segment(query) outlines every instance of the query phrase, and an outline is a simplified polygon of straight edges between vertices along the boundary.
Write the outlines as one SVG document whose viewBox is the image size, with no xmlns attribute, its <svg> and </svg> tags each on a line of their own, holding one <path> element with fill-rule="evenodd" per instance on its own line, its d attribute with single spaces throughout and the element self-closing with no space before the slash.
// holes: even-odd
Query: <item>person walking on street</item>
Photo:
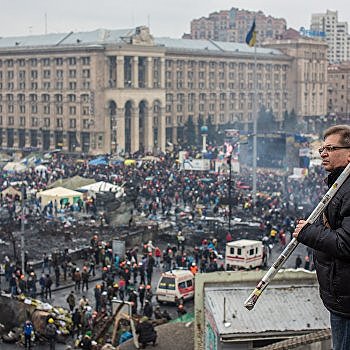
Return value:
<svg viewBox="0 0 350 350">
<path fill-rule="evenodd" d="M 75 292 L 71 291 L 66 300 L 69 306 L 71 313 L 73 312 L 74 308 L 75 308 L 76 302 L 75 298 L 74 293 Z"/>
<path fill-rule="evenodd" d="M 48 299 L 48 298 L 51 299 L 51 295 L 52 291 L 51 292 L 51 287 L 53 283 L 53 282 L 49 274 L 47 274 L 45 280 L 45 298 Z"/>
<path fill-rule="evenodd" d="M 44 298 L 45 287 L 46 283 L 46 278 L 45 274 L 42 274 L 42 275 L 39 280 L 39 284 L 41 289 L 40 294 L 41 298 Z"/>
<path fill-rule="evenodd" d="M 329 310 L 333 345 L 333 350 L 350 350 L 350 263 L 350 177 L 348 177 L 336 193 L 324 211 L 314 223 L 310 224 L 303 220 L 299 220 L 293 234 L 298 241 L 313 249 L 314 253 L 314 264 L 320 286 L 320 295 L 325 307 Z M 350 163 L 350 125 L 336 125 L 327 129 L 324 134 L 323 145 L 319 150 L 324 169 L 328 172 L 327 183 L 329 188 L 333 185 L 346 166 Z"/>
<path fill-rule="evenodd" d="M 75 290 L 76 292 L 80 292 L 81 282 L 81 275 L 79 267 L 78 269 L 77 267 L 74 273 L 73 277 L 75 284 Z"/>
<path fill-rule="evenodd" d="M 56 264 L 54 268 L 55 276 L 55 281 L 56 287 L 59 287 L 60 283 L 59 284 L 60 276 L 60 269 L 58 264 Z"/>
<path fill-rule="evenodd" d="M 57 328 L 55 324 L 54 325 L 54 320 L 53 318 L 49 318 L 48 322 L 45 329 L 46 337 L 48 338 L 50 347 L 50 350 L 55 350 L 55 346 L 57 333 Z"/>
<path fill-rule="evenodd" d="M 87 267 L 88 266 L 84 266 L 81 276 L 82 284 L 82 293 L 84 290 L 84 286 L 86 289 L 87 292 L 89 288 L 88 284 L 89 280 L 90 275 L 89 277 L 89 273 Z"/>
</svg>

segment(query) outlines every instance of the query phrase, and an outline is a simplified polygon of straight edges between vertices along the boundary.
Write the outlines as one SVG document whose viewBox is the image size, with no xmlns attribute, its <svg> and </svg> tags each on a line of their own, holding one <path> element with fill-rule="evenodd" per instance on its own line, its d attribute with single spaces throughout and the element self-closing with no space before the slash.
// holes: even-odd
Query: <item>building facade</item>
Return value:
<svg viewBox="0 0 350 350">
<path fill-rule="evenodd" d="M 96 154 L 108 153 L 165 150 L 166 142 L 179 143 L 183 141 L 185 124 L 190 120 L 197 124 L 209 121 L 216 127 L 239 122 L 246 124 L 252 123 L 254 118 L 253 101 L 257 97 L 257 109 L 263 108 L 272 110 L 277 120 L 282 121 L 285 113 L 295 110 L 299 117 L 325 115 L 322 99 L 326 92 L 325 43 L 309 41 L 273 41 L 270 47 L 256 49 L 256 90 L 254 86 L 254 49 L 244 44 L 203 40 L 153 38 L 146 26 L 125 30 L 98 30 L 91 32 L 55 34 L 0 39 L 0 147 L 5 150 L 24 149 L 50 150 L 60 148 L 68 152 Z"/>
<path fill-rule="evenodd" d="M 332 11 L 328 10 L 324 13 L 312 14 L 311 19 L 311 24 L 310 29 L 314 31 L 320 32 L 324 32 L 326 36 L 325 39 L 328 45 L 327 59 L 331 63 L 339 63 L 350 60 L 350 36 L 348 33 L 348 22 L 338 22 L 338 11 Z"/>
<path fill-rule="evenodd" d="M 282 39 L 271 41 L 266 41 L 264 45 L 280 50 L 290 57 L 294 57 L 291 67 L 291 78 L 288 82 L 288 90 L 291 94 L 291 98 L 294 111 L 299 117 L 315 118 L 319 116 L 323 116 L 327 114 L 327 86 L 328 88 L 327 71 L 328 64 L 327 57 L 327 44 L 319 40 L 299 36 L 299 37 L 292 40 L 288 39 Z"/>
<path fill-rule="evenodd" d="M 282 18 L 275 18 L 270 16 L 266 16 L 262 11 L 254 12 L 245 10 L 241 10 L 237 8 L 212 13 L 207 17 L 202 17 L 191 21 L 191 34 L 185 34 L 185 38 L 198 39 L 205 39 L 217 41 L 227 41 L 244 43 L 247 34 L 250 29 L 254 19 L 256 20 L 256 29 L 258 33 L 257 39 L 258 43 L 263 41 L 268 38 L 275 38 L 282 34 L 286 29 L 286 20 Z"/>
<path fill-rule="evenodd" d="M 344 118 L 348 118 L 350 111 L 350 62 L 340 64 L 336 65 L 330 65 L 328 68 L 328 104 L 327 106 L 328 110 L 327 114 L 332 115 L 338 116 Z"/>
</svg>

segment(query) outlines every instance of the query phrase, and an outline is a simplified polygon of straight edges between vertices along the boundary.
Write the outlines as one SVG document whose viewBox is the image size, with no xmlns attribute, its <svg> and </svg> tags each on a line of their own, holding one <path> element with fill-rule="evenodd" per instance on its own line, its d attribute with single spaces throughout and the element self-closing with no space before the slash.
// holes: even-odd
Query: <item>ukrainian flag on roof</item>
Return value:
<svg viewBox="0 0 350 350">
<path fill-rule="evenodd" d="M 247 34 L 246 39 L 246 43 L 251 47 L 253 47 L 256 43 L 256 32 L 255 27 L 256 29 L 255 18 L 254 20 L 251 28 Z"/>
</svg>

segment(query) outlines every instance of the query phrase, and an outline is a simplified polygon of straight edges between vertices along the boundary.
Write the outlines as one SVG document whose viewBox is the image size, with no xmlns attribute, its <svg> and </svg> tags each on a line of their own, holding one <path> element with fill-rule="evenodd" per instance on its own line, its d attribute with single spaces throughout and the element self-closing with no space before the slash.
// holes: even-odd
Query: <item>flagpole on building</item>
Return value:
<svg viewBox="0 0 350 350">
<path fill-rule="evenodd" d="M 253 122 L 253 179 L 252 198 L 252 202 L 253 210 L 255 210 L 256 203 L 257 183 L 257 120 L 258 116 L 257 109 L 257 52 L 256 45 L 254 45 L 254 60 L 253 83 L 254 90 L 253 99 L 253 116 L 252 114 Z"/>
<path fill-rule="evenodd" d="M 253 81 L 253 90 L 254 88 L 253 99 L 252 117 L 253 125 L 253 152 L 252 157 L 253 177 L 252 200 L 252 207 L 254 211 L 256 204 L 257 179 L 257 120 L 258 116 L 257 109 L 257 60 L 256 37 L 257 34 L 256 29 L 256 20 L 255 17 L 251 28 L 247 34 L 246 38 L 246 42 L 250 47 L 254 47 L 254 58 Z"/>
</svg>

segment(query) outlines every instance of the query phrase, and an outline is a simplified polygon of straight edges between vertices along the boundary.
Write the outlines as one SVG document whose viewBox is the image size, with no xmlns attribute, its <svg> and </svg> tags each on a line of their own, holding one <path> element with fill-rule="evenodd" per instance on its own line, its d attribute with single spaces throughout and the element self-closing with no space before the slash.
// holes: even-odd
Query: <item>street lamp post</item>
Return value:
<svg viewBox="0 0 350 350">
<path fill-rule="evenodd" d="M 25 272 L 25 236 L 24 238 L 25 232 L 25 204 L 26 190 L 25 186 L 22 186 L 21 189 L 21 196 L 22 194 L 21 203 L 21 262 L 22 274 L 26 273 Z"/>
<path fill-rule="evenodd" d="M 208 127 L 205 125 L 203 125 L 200 130 L 201 131 L 202 139 L 202 153 L 206 153 L 207 151 L 206 146 L 206 142 L 208 134 Z"/>
</svg>

